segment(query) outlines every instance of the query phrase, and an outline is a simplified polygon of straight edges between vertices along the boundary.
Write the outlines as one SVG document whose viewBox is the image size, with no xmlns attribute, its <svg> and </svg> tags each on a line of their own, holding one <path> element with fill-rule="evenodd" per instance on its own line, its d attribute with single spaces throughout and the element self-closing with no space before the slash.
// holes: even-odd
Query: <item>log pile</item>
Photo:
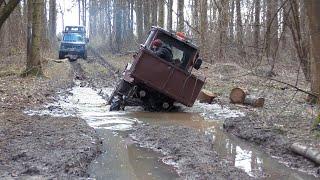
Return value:
<svg viewBox="0 0 320 180">
<path fill-rule="evenodd" d="M 230 98 L 230 102 L 235 104 L 239 104 L 248 105 L 254 107 L 263 107 L 264 105 L 265 99 L 261 97 L 249 96 L 247 92 L 247 91 L 237 87 L 237 88 L 232 89 L 229 98 Z"/>
</svg>

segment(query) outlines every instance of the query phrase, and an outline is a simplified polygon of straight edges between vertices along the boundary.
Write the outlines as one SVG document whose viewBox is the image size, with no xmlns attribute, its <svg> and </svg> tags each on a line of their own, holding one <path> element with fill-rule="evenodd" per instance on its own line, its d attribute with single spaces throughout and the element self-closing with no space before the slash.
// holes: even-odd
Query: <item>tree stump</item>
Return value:
<svg viewBox="0 0 320 180">
<path fill-rule="evenodd" d="M 207 90 L 201 90 L 197 98 L 198 99 L 200 103 L 206 103 L 211 104 L 213 102 L 214 98 L 218 97 L 216 96 L 218 95 Z"/>
<path fill-rule="evenodd" d="M 250 97 L 246 96 L 244 101 L 243 104 L 248 105 L 255 107 L 263 107 L 264 105 L 265 99 L 260 97 L 258 98 L 250 96 L 252 97 Z"/>
<path fill-rule="evenodd" d="M 236 104 L 243 104 L 245 100 L 246 95 L 245 91 L 240 88 L 234 88 L 233 90 L 232 88 L 229 98 L 230 98 L 230 102 Z"/>
</svg>

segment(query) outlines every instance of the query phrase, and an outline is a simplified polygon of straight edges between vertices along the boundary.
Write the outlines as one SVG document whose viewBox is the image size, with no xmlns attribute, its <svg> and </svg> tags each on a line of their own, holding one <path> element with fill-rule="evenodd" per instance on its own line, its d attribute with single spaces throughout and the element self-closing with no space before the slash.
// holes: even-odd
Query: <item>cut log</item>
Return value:
<svg viewBox="0 0 320 180">
<path fill-rule="evenodd" d="M 197 99 L 198 99 L 200 103 L 206 103 L 211 104 L 213 102 L 214 98 L 218 97 L 216 96 L 218 95 L 207 90 L 201 90 L 201 91 L 198 96 Z"/>
<path fill-rule="evenodd" d="M 258 98 L 250 96 L 246 96 L 243 104 L 248 105 L 255 107 L 263 107 L 264 105 L 265 99 L 260 97 Z"/>
<path fill-rule="evenodd" d="M 320 151 L 317 149 L 310 147 L 308 147 L 298 143 L 293 143 L 290 147 L 291 150 L 296 153 L 309 159 L 310 160 L 311 160 L 317 164 L 320 165 Z"/>
<path fill-rule="evenodd" d="M 234 88 L 233 90 L 232 88 L 229 98 L 230 98 L 230 102 L 236 104 L 243 104 L 245 100 L 246 94 L 246 92 L 240 88 Z"/>
</svg>

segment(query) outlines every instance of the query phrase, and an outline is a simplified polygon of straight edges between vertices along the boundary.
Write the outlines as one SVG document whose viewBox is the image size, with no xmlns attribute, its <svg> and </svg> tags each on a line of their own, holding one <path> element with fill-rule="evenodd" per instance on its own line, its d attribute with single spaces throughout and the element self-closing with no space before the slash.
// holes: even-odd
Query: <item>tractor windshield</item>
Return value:
<svg viewBox="0 0 320 180">
<path fill-rule="evenodd" d="M 185 69 L 185 70 L 189 68 L 188 65 L 190 65 L 189 61 L 194 60 L 197 50 L 194 48 L 183 42 L 178 40 L 173 37 L 166 34 L 162 32 L 158 32 L 156 38 L 159 39 L 171 48 L 173 56 L 173 61 L 177 64 L 183 69 Z"/>
</svg>

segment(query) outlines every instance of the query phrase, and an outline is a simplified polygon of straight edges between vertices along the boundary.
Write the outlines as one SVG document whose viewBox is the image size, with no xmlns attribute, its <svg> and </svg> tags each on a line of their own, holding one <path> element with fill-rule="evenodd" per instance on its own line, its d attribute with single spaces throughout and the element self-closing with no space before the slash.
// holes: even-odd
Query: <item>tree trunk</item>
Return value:
<svg viewBox="0 0 320 180">
<path fill-rule="evenodd" d="M 260 13 L 261 9 L 260 0 L 255 0 L 257 1 L 254 1 L 255 12 L 254 29 L 254 45 L 256 58 L 259 57 L 260 51 L 259 47 L 260 31 Z"/>
<path fill-rule="evenodd" d="M 144 35 L 146 35 L 150 29 L 150 25 L 151 27 L 150 22 L 150 0 L 143 0 L 143 7 L 144 15 L 143 13 L 144 27 Z"/>
<path fill-rule="evenodd" d="M 5 5 L 3 9 L 0 9 L 0 30 L 3 24 L 9 16 L 13 11 L 18 4 L 19 4 L 20 0 L 11 0 L 8 2 L 9 3 Z"/>
<path fill-rule="evenodd" d="M 244 101 L 243 104 L 246 105 L 247 105 L 258 108 L 259 107 L 263 107 L 264 105 L 265 99 L 260 97 L 258 98 L 251 96 L 246 96 Z"/>
<path fill-rule="evenodd" d="M 82 20 L 83 26 L 86 26 L 86 4 L 87 4 L 86 0 L 82 0 Z"/>
<path fill-rule="evenodd" d="M 220 8 L 219 9 L 219 58 L 224 60 L 226 52 L 225 51 L 227 43 L 227 38 L 228 20 L 228 6 L 229 8 L 228 4 L 229 0 L 220 0 L 221 4 Z"/>
<path fill-rule="evenodd" d="M 57 14 L 56 7 L 56 0 L 50 0 L 49 3 L 49 33 L 51 41 L 51 42 L 55 42 L 56 40 L 56 24 L 57 26 L 56 21 Z"/>
<path fill-rule="evenodd" d="M 320 46 L 320 35 L 319 31 L 320 27 L 320 10 L 319 12 L 320 6 L 320 1 L 318 0 L 307 0 L 309 1 L 305 1 L 305 3 L 307 10 L 308 15 L 310 32 L 311 44 L 311 91 L 318 96 L 317 102 L 320 103 L 320 50 L 319 52 Z"/>
<path fill-rule="evenodd" d="M 245 57 L 246 55 L 244 48 L 243 41 L 243 27 L 242 23 L 241 8 L 240 0 L 236 0 L 236 9 L 237 19 L 237 23 L 236 30 L 237 36 L 238 52 L 241 57 Z"/>
<path fill-rule="evenodd" d="M 41 51 L 40 53 L 41 45 L 42 26 L 43 27 L 42 21 L 43 17 L 44 1 L 42 0 L 33 0 L 32 3 L 33 8 L 32 17 L 32 34 L 31 55 L 27 57 L 30 57 L 30 59 L 27 59 L 27 65 L 26 70 L 24 74 L 27 75 L 42 75 L 41 60 Z"/>
<path fill-rule="evenodd" d="M 140 0 L 136 0 L 135 6 L 136 16 L 137 30 L 138 42 L 141 43 L 143 42 L 143 18 L 142 5 L 142 1 Z"/>
<path fill-rule="evenodd" d="M 234 42 L 234 15 L 235 3 L 234 1 L 236 0 L 231 0 L 231 6 L 230 13 L 229 28 L 229 37 L 231 42 Z"/>
<path fill-rule="evenodd" d="M 268 61 L 268 62 L 271 67 L 270 72 L 273 72 L 275 66 L 278 49 L 278 13 L 277 15 L 278 0 L 268 0 L 267 3 L 267 23 L 266 42 L 266 54 Z"/>
<path fill-rule="evenodd" d="M 193 0 L 192 3 L 193 1 L 192 12 L 192 24 L 194 28 L 198 29 L 199 27 L 199 0 Z M 206 16 L 205 18 L 207 18 Z"/>
<path fill-rule="evenodd" d="M 239 104 L 237 103 L 243 104 L 244 101 L 246 96 L 246 92 L 240 88 L 234 88 L 233 90 L 232 88 L 230 95 L 229 94 L 230 102 L 232 103 Z"/>
<path fill-rule="evenodd" d="M 122 46 L 122 42 L 121 38 L 122 32 L 122 13 L 121 6 L 122 4 L 121 0 L 115 0 L 114 3 L 114 13 L 113 11 L 114 17 L 114 24 L 115 42 L 115 49 L 116 53 L 119 53 Z"/>
<path fill-rule="evenodd" d="M 160 7 L 160 1 L 163 1 L 161 0 L 156 1 L 159 3 L 153 3 L 151 7 L 151 25 L 153 26 L 157 26 L 159 24 L 158 21 L 158 14 L 157 16 L 158 10 L 158 4 Z M 159 10 L 159 17 L 160 15 L 160 8 Z"/>
<path fill-rule="evenodd" d="M 211 104 L 213 102 L 214 98 L 216 98 L 218 95 L 207 90 L 203 90 L 205 89 L 201 90 L 197 98 L 198 99 L 200 103 L 206 103 Z"/>
<path fill-rule="evenodd" d="M 206 39 L 208 27 L 207 8 L 208 10 L 207 0 L 200 0 L 200 31 L 201 46 L 203 46 L 200 48 L 204 49 L 207 45 L 207 37 Z"/>
<path fill-rule="evenodd" d="M 32 27 L 33 11 L 33 5 L 32 1 L 34 0 L 28 0 L 27 3 L 27 61 L 32 59 L 31 55 L 32 53 L 31 54 L 32 46 Z"/>
<path fill-rule="evenodd" d="M 184 32 L 184 0 L 178 0 L 178 9 L 177 13 L 178 15 L 177 19 L 178 17 L 178 22 L 177 31 L 180 32 Z"/>
<path fill-rule="evenodd" d="M 302 156 L 307 158 L 307 159 L 311 160 L 317 164 L 320 165 L 320 153 L 319 149 L 317 149 L 303 145 L 299 143 L 293 143 L 290 147 L 291 150 L 296 153 Z"/>
<path fill-rule="evenodd" d="M 172 30 L 172 16 L 173 0 L 168 0 L 167 11 L 167 28 L 168 30 Z"/>
<path fill-rule="evenodd" d="M 299 59 L 300 61 L 302 71 L 305 76 L 306 80 L 310 82 L 310 72 L 309 47 L 310 49 L 309 37 L 304 34 L 309 34 L 308 29 L 304 27 L 306 23 L 305 19 L 307 18 L 306 11 L 304 4 L 305 3 L 301 4 L 300 13 L 299 12 L 299 6 L 297 0 L 292 0 L 288 3 L 290 8 L 289 10 L 290 14 L 286 16 L 287 27 L 290 29 L 293 40 L 294 45 Z"/>
<path fill-rule="evenodd" d="M 22 49 L 22 45 L 24 44 L 24 37 L 26 36 L 23 36 L 23 26 L 22 21 L 23 21 L 21 9 L 21 5 L 19 3 L 17 6 L 11 14 L 9 18 L 7 20 L 7 26 L 9 26 L 9 30 L 8 35 L 9 33 L 10 42 L 11 43 L 7 44 L 15 48 L 15 50 L 19 50 Z"/>
<path fill-rule="evenodd" d="M 158 26 L 162 27 L 163 29 L 164 25 L 164 2 L 163 0 L 159 0 L 158 3 L 158 15 L 159 13 L 158 22 Z"/>
</svg>

